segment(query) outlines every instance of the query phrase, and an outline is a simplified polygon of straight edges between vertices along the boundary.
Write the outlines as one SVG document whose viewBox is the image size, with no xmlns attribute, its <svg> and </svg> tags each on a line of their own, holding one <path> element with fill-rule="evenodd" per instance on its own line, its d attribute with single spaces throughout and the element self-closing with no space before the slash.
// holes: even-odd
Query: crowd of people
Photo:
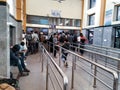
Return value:
<svg viewBox="0 0 120 90">
<path fill-rule="evenodd" d="M 17 44 L 11 47 L 10 50 L 10 65 L 13 66 L 17 66 L 19 71 L 19 77 L 21 76 L 25 76 L 29 75 L 30 70 L 28 69 L 27 69 L 25 61 L 26 59 L 29 54 L 34 54 L 38 52 L 39 38 L 38 33 L 33 31 L 27 33 L 25 33 L 27 34 L 23 33 L 22 40 L 20 44 Z M 61 51 L 62 55 L 61 59 L 66 67 L 68 66 L 67 59 L 68 52 L 66 51 L 69 50 L 70 48 L 71 43 L 74 46 L 78 46 L 76 45 L 81 44 L 80 47 L 80 48 L 84 48 L 84 44 L 85 44 L 87 40 L 85 36 L 84 37 L 82 33 L 79 34 L 81 35 L 75 35 L 67 33 L 61 32 L 63 33 L 54 33 L 53 36 L 52 34 L 48 40 L 49 41 L 50 53 L 51 51 L 56 59 L 57 56 L 56 55 L 58 50 L 59 50 L 58 46 L 56 45 L 61 45 L 63 49 Z M 82 56 L 84 52 L 85 51 L 81 49 L 80 52 Z M 67 50 L 65 50 L 66 48 Z M 74 51 L 74 48 L 73 49 Z"/>
<path fill-rule="evenodd" d="M 83 47 L 84 49 L 84 44 L 88 42 L 86 37 L 81 33 L 79 35 L 73 34 L 75 35 L 71 34 L 62 32 L 63 33 L 55 33 L 52 35 L 50 37 L 48 41 L 49 41 L 50 52 L 53 52 L 55 59 L 56 57 L 57 50 L 58 50 L 60 49 L 56 46 L 59 45 L 60 45 L 64 48 L 68 50 L 70 49 L 70 45 L 71 45 L 75 46 L 72 48 L 75 52 L 75 47 L 78 47 L 80 45 L 81 50 L 80 48 L 80 53 L 82 56 L 84 52 Z M 64 65 L 67 66 L 68 66 L 67 59 L 68 52 L 65 51 L 67 50 L 62 49 L 62 58 L 61 56 L 63 63 L 64 61 Z"/>
</svg>

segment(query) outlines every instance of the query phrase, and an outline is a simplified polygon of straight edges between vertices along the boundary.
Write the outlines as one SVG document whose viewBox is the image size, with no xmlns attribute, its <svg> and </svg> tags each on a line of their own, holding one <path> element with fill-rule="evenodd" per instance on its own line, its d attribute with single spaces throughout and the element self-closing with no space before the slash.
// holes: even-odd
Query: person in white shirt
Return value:
<svg viewBox="0 0 120 90">
<path fill-rule="evenodd" d="M 32 32 L 32 41 L 33 49 L 33 53 L 34 53 L 38 52 L 38 48 L 39 38 L 36 30 L 34 34 L 34 32 Z"/>
<path fill-rule="evenodd" d="M 27 48 L 24 42 L 21 42 L 20 45 L 20 51 L 19 51 L 23 57 L 23 58 L 27 58 L 26 57 Z"/>
</svg>

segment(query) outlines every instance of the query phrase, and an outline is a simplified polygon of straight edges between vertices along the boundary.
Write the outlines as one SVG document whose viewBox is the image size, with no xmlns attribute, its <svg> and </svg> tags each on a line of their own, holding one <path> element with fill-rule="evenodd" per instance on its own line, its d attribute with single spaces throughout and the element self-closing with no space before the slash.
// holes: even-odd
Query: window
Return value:
<svg viewBox="0 0 120 90">
<path fill-rule="evenodd" d="M 117 6 L 117 12 L 116 17 L 116 21 L 120 21 L 120 6 Z"/>
<path fill-rule="evenodd" d="M 80 27 L 80 19 L 75 19 L 77 20 L 73 20 L 75 21 L 74 25 L 77 27 Z"/>
<path fill-rule="evenodd" d="M 27 23 L 37 24 L 48 25 L 49 23 L 48 18 L 46 17 L 35 16 L 27 15 Z"/>
<path fill-rule="evenodd" d="M 95 6 L 96 2 L 96 0 L 90 0 L 90 8 L 93 8 Z"/>
<path fill-rule="evenodd" d="M 95 14 L 91 14 L 93 15 L 89 15 L 89 25 L 94 25 L 95 23 Z"/>
</svg>

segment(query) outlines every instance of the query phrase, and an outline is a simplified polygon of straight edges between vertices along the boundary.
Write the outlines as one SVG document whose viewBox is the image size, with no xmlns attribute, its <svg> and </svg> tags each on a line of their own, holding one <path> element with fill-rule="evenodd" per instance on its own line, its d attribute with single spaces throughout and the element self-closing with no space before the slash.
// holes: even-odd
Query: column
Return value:
<svg viewBox="0 0 120 90">
<path fill-rule="evenodd" d="M 6 0 L 0 0 L 0 76 L 9 77 L 10 73 L 10 68 L 9 59 L 10 61 L 9 57 L 10 53 L 9 55 L 10 50 L 9 52 L 10 49 L 9 48 L 9 29 L 7 25 L 8 19 L 8 14 L 9 16 L 8 9 L 9 8 L 7 3 Z"/>
</svg>

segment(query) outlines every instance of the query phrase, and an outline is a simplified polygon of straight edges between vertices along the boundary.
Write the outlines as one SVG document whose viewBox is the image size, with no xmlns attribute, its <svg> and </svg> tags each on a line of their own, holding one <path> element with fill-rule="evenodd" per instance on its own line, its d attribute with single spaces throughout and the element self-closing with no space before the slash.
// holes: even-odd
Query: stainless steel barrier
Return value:
<svg viewBox="0 0 120 90">
<path fill-rule="evenodd" d="M 106 67 L 108 67 L 112 69 L 117 71 L 119 74 L 120 70 L 120 67 L 119 69 L 120 65 L 120 59 L 109 55 L 104 55 L 106 54 L 96 52 L 92 50 L 89 50 L 87 49 L 74 46 L 71 46 L 73 45 L 70 46 L 75 48 L 75 52 L 81 53 L 78 51 L 83 50 L 84 50 L 85 54 L 85 57 L 90 59 L 93 61 L 94 61 L 101 64 L 102 65 Z M 89 57 L 87 57 L 87 56 L 88 56 Z"/>
<path fill-rule="evenodd" d="M 91 50 L 101 53 L 103 53 L 107 55 L 110 55 L 114 57 L 120 58 L 120 50 L 115 48 L 106 47 L 102 47 L 94 45 L 85 45 L 85 48 Z"/>
<path fill-rule="evenodd" d="M 101 88 L 101 89 L 98 90 L 118 90 L 118 76 L 117 72 L 104 66 L 97 63 L 84 57 L 79 55 L 80 54 L 76 54 L 76 53 L 69 50 L 67 50 L 61 47 L 62 46 L 57 46 L 59 47 L 59 51 L 62 51 L 62 49 L 66 50 L 72 58 L 71 57 L 72 63 L 72 68 L 71 83 L 71 90 L 75 88 L 74 87 L 77 83 L 78 85 L 78 81 L 81 85 L 82 84 L 82 80 L 81 82 L 77 80 L 79 79 L 78 75 L 79 76 L 81 77 L 79 73 L 77 72 L 81 72 L 78 70 L 81 69 L 91 76 L 93 77 L 93 86 L 94 88 L 98 88 L 98 87 L 100 88 L 99 85 L 97 85 L 99 81 L 100 86 L 103 87 L 104 85 L 105 89 Z M 58 62 L 61 62 L 61 55 L 58 56 L 60 56 L 59 59 L 60 61 Z M 85 72 L 83 75 L 84 76 L 86 76 Z M 109 85 L 108 82 L 112 82 Z M 81 89 L 81 90 L 85 90 L 86 89 Z M 91 84 L 92 82 L 91 80 L 91 82 L 89 81 Z M 79 86 L 79 89 L 77 89 L 80 90 L 80 88 Z M 69 60 L 70 62 L 70 57 Z M 76 82 L 75 80 L 76 77 Z M 84 87 L 83 85 L 82 88 Z M 61 54 L 60 52 L 59 54 Z M 104 76 L 104 80 L 103 78 Z M 113 80 L 112 78 L 113 76 Z M 61 64 L 60 65 L 61 67 Z M 109 81 L 108 80 L 109 78 Z M 77 90 L 76 88 L 75 89 Z"/>
<path fill-rule="evenodd" d="M 48 52 L 41 43 L 40 46 L 40 50 L 41 54 L 40 52 L 42 64 L 42 72 L 44 67 L 43 64 L 43 63 L 46 58 L 46 63 L 47 61 L 46 66 L 46 90 L 68 90 L 68 78 L 67 77 L 57 64 L 55 62 Z M 52 83 L 49 82 L 50 80 L 51 82 Z"/>
</svg>

